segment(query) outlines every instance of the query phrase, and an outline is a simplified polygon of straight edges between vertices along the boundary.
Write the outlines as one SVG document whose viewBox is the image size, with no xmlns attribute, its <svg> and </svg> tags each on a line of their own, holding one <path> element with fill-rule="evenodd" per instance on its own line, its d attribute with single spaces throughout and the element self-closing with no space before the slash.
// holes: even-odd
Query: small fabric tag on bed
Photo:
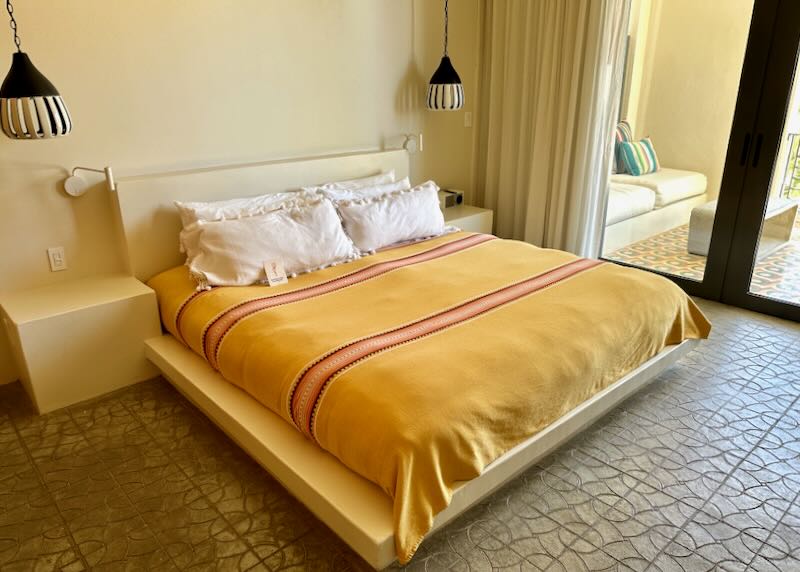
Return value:
<svg viewBox="0 0 800 572">
<path fill-rule="evenodd" d="M 283 261 L 279 259 L 274 260 L 269 260 L 264 263 L 264 268 L 269 286 L 274 286 L 288 283 L 287 275 L 284 266 Z"/>
</svg>

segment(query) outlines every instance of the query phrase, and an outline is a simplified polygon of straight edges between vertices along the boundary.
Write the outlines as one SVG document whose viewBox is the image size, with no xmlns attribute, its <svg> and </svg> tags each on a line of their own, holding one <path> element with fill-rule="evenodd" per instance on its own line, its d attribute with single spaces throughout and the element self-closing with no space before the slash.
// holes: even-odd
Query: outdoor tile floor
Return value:
<svg viewBox="0 0 800 572">
<path fill-rule="evenodd" d="M 568 572 L 587 570 L 727 570 L 800 571 L 800 325 L 700 301 L 715 326 L 711 339 L 607 417 L 423 543 L 408 570 L 548 570 Z M 161 378 L 41 417 L 32 414 L 19 383 L 0 387 L 0 570 L 362 570 L 365 564 Z"/>
<path fill-rule="evenodd" d="M 688 237 L 688 224 L 655 235 L 617 250 L 607 255 L 608 259 L 699 281 L 703 280 L 707 257 L 690 254 L 687 249 Z M 751 280 L 750 291 L 755 294 L 800 305 L 800 217 L 794 227 L 793 238 L 784 245 L 756 262 Z"/>
</svg>

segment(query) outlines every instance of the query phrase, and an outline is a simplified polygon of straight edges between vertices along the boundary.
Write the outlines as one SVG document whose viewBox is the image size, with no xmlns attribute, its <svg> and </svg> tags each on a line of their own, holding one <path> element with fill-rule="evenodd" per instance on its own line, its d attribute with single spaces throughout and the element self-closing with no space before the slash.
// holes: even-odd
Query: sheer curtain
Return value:
<svg viewBox="0 0 800 572">
<path fill-rule="evenodd" d="M 524 240 L 540 246 L 563 249 L 584 256 L 598 256 L 601 243 L 610 166 L 613 159 L 613 132 L 621 89 L 624 47 L 630 0 L 484 0 L 482 18 L 480 91 L 478 105 L 480 130 L 475 150 L 475 178 L 478 203 L 495 210 L 496 231 L 499 236 Z"/>
</svg>

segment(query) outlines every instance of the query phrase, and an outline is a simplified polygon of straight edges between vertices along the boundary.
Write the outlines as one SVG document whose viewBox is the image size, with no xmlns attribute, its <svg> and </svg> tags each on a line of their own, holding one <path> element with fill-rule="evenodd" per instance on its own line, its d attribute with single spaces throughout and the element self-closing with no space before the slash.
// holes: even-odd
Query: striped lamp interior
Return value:
<svg viewBox="0 0 800 572">
<path fill-rule="evenodd" d="M 66 135 L 72 131 L 72 120 L 65 104 L 60 95 L 41 96 L 12 98 L 0 98 L 0 125 L 4 134 L 13 139 L 43 139 Z"/>
<path fill-rule="evenodd" d="M 452 111 L 461 109 L 464 104 L 464 92 L 462 83 L 444 84 L 439 84 L 431 83 L 429 86 L 427 100 L 427 108 L 432 110 L 443 111 Z"/>
</svg>

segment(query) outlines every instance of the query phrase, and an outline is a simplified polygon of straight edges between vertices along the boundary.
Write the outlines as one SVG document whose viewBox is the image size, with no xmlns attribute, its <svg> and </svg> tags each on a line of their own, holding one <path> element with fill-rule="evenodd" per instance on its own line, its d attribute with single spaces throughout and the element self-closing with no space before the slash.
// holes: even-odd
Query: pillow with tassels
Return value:
<svg viewBox="0 0 800 572">
<path fill-rule="evenodd" d="M 427 238 L 443 234 L 446 230 L 444 218 L 439 205 L 438 193 L 439 188 L 432 180 L 411 189 L 399 190 L 380 196 L 362 198 L 355 200 L 335 201 L 336 207 L 346 232 L 360 251 L 365 254 L 393 244 Z"/>
<path fill-rule="evenodd" d="M 244 286 L 266 282 L 265 264 L 280 261 L 290 277 L 356 259 L 361 255 L 345 233 L 333 204 L 326 198 L 313 203 L 287 207 L 263 214 L 219 221 L 201 221 L 197 223 L 198 234 L 195 247 L 185 263 L 198 283 L 198 289 L 206 289 L 212 286 Z"/>
</svg>

